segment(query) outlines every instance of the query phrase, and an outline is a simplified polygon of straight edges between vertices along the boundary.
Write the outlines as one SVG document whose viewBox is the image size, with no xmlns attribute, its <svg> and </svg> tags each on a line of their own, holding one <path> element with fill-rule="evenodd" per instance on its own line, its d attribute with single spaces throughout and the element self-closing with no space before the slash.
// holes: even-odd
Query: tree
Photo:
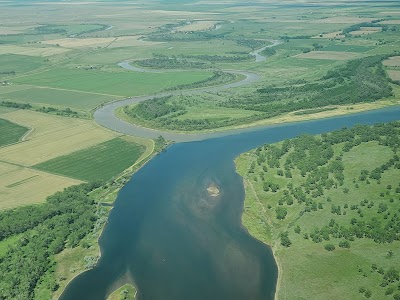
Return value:
<svg viewBox="0 0 400 300">
<path fill-rule="evenodd" d="M 348 248 L 346 249 L 350 248 L 350 242 L 346 240 L 344 241 L 339 242 L 339 247 L 342 248 Z"/>
<path fill-rule="evenodd" d="M 276 214 L 276 218 L 280 220 L 286 219 L 285 218 L 287 214 L 287 210 L 286 208 L 278 207 L 275 210 Z"/>
<path fill-rule="evenodd" d="M 335 246 L 332 244 L 327 244 L 323 247 L 328 251 L 331 251 L 335 250 Z"/>
<path fill-rule="evenodd" d="M 290 247 L 291 243 L 292 244 L 288 236 L 288 232 L 283 232 L 285 233 L 281 233 L 280 236 L 281 241 L 281 245 L 285 247 Z"/>
</svg>

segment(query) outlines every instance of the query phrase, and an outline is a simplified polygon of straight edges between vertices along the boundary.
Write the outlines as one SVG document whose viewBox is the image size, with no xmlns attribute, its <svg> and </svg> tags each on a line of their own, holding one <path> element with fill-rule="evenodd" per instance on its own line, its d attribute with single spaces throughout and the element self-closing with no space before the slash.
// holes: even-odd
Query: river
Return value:
<svg viewBox="0 0 400 300">
<path fill-rule="evenodd" d="M 77 276 L 67 287 L 60 300 L 104 300 L 113 290 L 126 283 L 133 283 L 138 289 L 137 299 L 165 300 L 228 299 L 274 300 L 278 270 L 270 247 L 251 237 L 241 224 L 244 196 L 243 180 L 235 171 L 234 158 L 240 154 L 265 143 L 272 143 L 305 133 L 316 134 L 358 124 L 368 124 L 398 120 L 400 115 L 400 106 L 373 111 L 318 120 L 269 126 L 262 128 L 250 128 L 238 131 L 197 135 L 162 133 L 167 138 L 183 142 L 171 146 L 140 169 L 121 190 L 110 214 L 108 222 L 99 241 L 102 255 L 96 267 Z M 137 101 L 142 101 L 153 96 L 130 99 L 110 104 L 96 111 L 95 120 L 102 125 L 120 132 L 155 138 L 160 132 L 135 126 L 117 119 L 113 113 L 116 107 Z M 245 84 L 259 79 L 257 74 L 245 72 Z M 220 192 L 217 196 L 210 195 L 206 189 L 210 186 L 216 186 Z M 194 91 L 198 92 L 222 87 L 213 87 Z"/>
<path fill-rule="evenodd" d="M 400 106 L 385 109 L 319 120 L 272 126 L 244 133 L 199 141 L 174 144 L 138 171 L 120 192 L 100 240 L 102 255 L 96 267 L 80 275 L 69 285 L 60 299 L 65 300 L 85 299 L 101 300 L 121 284 L 132 281 L 139 290 L 138 299 L 254 299 L 274 299 L 277 274 L 277 268 L 270 248 L 250 236 L 241 224 L 240 219 L 243 207 L 244 191 L 241 177 L 236 173 L 233 161 L 236 156 L 262 144 L 275 142 L 305 133 L 315 134 L 357 124 L 368 124 L 398 120 L 400 115 Z M 214 183 L 220 190 L 220 195 L 214 198 L 207 193 L 207 187 Z"/>
</svg>

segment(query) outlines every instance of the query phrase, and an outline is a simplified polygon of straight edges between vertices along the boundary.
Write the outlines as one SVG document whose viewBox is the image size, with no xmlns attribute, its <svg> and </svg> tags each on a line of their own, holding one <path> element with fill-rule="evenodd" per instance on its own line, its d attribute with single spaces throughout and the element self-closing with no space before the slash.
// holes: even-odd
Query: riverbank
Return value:
<svg viewBox="0 0 400 300">
<path fill-rule="evenodd" d="M 388 232 L 383 226 L 391 226 L 392 214 L 398 210 L 400 204 L 395 199 L 399 195 L 390 188 L 395 185 L 400 171 L 395 165 L 382 172 L 379 180 L 368 175 L 364 180 L 359 173 L 364 169 L 370 172 L 391 159 L 397 159 L 394 150 L 388 145 L 379 144 L 377 140 L 394 138 L 399 134 L 396 125 L 386 125 L 387 131 L 378 126 L 366 130 L 358 130 L 362 140 L 367 140 L 346 150 L 351 139 L 331 144 L 333 155 L 324 166 L 313 167 L 302 176 L 299 169 L 303 165 L 291 156 L 295 151 L 302 151 L 300 147 L 313 148 L 323 156 L 326 142 L 319 145 L 320 137 L 310 137 L 298 138 L 293 142 L 284 141 L 267 146 L 261 146 L 254 150 L 241 154 L 235 161 L 237 171 L 243 178 L 245 190 L 245 197 L 242 221 L 249 233 L 272 248 L 279 271 L 276 293 L 276 299 L 355 299 L 371 294 L 373 299 L 382 299 L 395 293 L 399 280 L 389 281 L 383 284 L 391 269 L 398 273 L 400 266 L 394 259 L 393 253 L 400 245 L 398 240 L 388 240 L 381 234 L 353 233 L 361 228 L 358 224 L 368 224 L 375 221 L 374 230 Z M 334 162 L 342 162 L 343 170 L 340 176 L 335 174 L 341 169 L 335 169 L 330 177 L 333 183 L 343 175 L 343 182 L 328 188 L 318 180 L 313 185 L 309 185 L 310 178 Z M 304 164 L 313 165 L 312 156 L 306 155 Z M 278 155 L 278 168 L 274 160 L 274 155 Z M 288 149 L 282 155 L 279 149 Z M 275 184 L 279 189 L 270 190 Z M 315 191 L 322 190 L 322 196 Z M 291 165 L 285 164 L 291 160 Z M 305 191 L 309 187 L 309 194 Z M 319 188 L 314 191 L 312 187 Z"/>
<path fill-rule="evenodd" d="M 233 131 L 280 124 L 307 121 L 340 116 L 374 110 L 392 106 L 396 106 L 400 105 L 400 97 L 382 100 L 371 103 L 365 103 L 346 105 L 327 107 L 328 109 L 318 112 L 307 114 L 307 110 L 295 111 L 289 113 L 274 117 L 244 124 L 229 126 L 206 130 L 198 130 L 188 131 L 170 130 L 160 127 L 147 127 L 149 122 L 145 123 L 141 122 L 140 120 L 129 115 L 124 111 L 124 107 L 118 107 L 115 111 L 115 116 L 121 120 L 132 125 L 132 131 L 134 127 L 139 127 L 144 129 L 148 129 L 161 135 L 165 135 L 166 133 L 173 134 L 178 136 L 182 135 L 183 139 L 185 135 L 188 136 L 188 140 L 194 139 L 197 134 L 202 135 L 202 139 L 207 137 L 208 133 L 212 137 L 211 135 L 217 133 L 221 133 Z"/>
</svg>

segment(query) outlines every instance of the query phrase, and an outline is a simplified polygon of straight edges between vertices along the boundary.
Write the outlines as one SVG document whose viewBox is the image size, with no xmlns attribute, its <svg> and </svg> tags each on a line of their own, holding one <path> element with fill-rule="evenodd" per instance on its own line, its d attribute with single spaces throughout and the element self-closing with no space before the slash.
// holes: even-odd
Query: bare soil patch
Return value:
<svg viewBox="0 0 400 300">
<path fill-rule="evenodd" d="M 400 67 L 400 56 L 393 56 L 388 59 L 384 61 L 383 60 L 383 65 L 387 66 L 388 67 Z"/>
<path fill-rule="evenodd" d="M 387 72 L 389 76 L 392 80 L 396 80 L 400 81 L 400 71 L 390 70 L 387 71 Z"/>
</svg>

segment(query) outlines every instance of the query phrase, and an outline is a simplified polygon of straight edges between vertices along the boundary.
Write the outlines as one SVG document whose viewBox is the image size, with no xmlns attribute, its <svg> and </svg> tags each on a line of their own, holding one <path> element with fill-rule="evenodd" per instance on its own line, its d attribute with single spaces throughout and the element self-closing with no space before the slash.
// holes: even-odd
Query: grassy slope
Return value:
<svg viewBox="0 0 400 300">
<path fill-rule="evenodd" d="M 18 142 L 20 139 L 28 130 L 27 128 L 8 121 L 3 119 L 0 119 L 0 146 L 2 146 Z"/>
<path fill-rule="evenodd" d="M 257 156 L 255 151 L 242 154 L 236 161 L 238 172 L 243 176 L 246 189 L 246 196 L 242 221 L 252 235 L 273 247 L 280 269 L 279 289 L 277 293 L 279 299 L 359 299 L 365 299 L 359 292 L 359 287 L 365 287 L 372 292 L 372 299 L 391 299 L 392 295 L 386 297 L 385 292 L 391 287 L 398 291 L 399 282 L 394 282 L 381 288 L 384 277 L 371 269 L 373 263 L 387 271 L 392 265 L 399 270 L 399 252 L 400 242 L 378 244 L 369 238 L 357 239 L 350 242 L 350 249 L 339 248 L 337 244 L 345 239 L 330 237 L 330 241 L 315 243 L 310 239 L 304 239 L 305 232 L 309 235 L 315 229 L 327 225 L 332 218 L 341 225 L 348 227 L 352 218 L 360 219 L 357 211 L 350 209 L 351 205 L 359 205 L 360 201 L 366 199 L 375 204 L 370 208 L 366 205 L 361 207 L 364 216 L 361 220 L 368 221 L 375 217 L 386 224 L 384 213 L 377 213 L 379 203 L 387 203 L 391 215 L 398 213 L 400 206 L 400 196 L 392 190 L 399 184 L 400 170 L 392 167 L 385 171 L 380 181 L 369 179 L 370 183 L 358 179 L 362 168 L 370 171 L 388 161 L 394 154 L 390 148 L 371 141 L 355 147 L 348 152 L 342 153 L 343 143 L 334 145 L 335 155 L 343 153 L 344 175 L 344 184 L 336 189 L 324 190 L 324 195 L 314 199 L 317 203 L 321 203 L 323 208 L 300 215 L 299 214 L 304 208 L 304 204 L 298 204 L 296 200 L 293 205 L 284 204 L 279 206 L 278 202 L 283 196 L 282 189 L 289 181 L 297 188 L 306 182 L 297 170 L 293 170 L 293 179 L 277 176 L 277 168 L 269 168 L 266 173 L 256 162 Z M 277 193 L 263 191 L 262 175 L 266 180 L 279 184 L 282 188 Z M 279 234 L 287 230 L 292 244 L 288 249 L 280 244 Z M 286 207 L 288 214 L 284 220 L 277 220 L 275 211 L 277 207 Z M 331 213 L 331 204 L 342 206 L 342 214 L 338 215 Z M 337 248 L 331 252 L 323 248 L 329 242 Z M 254 173 L 247 173 L 253 161 L 256 165 Z M 294 228 L 298 225 L 301 230 L 300 234 L 295 233 Z M 280 161 L 282 168 L 286 159 L 285 155 Z M 388 252 L 393 250 L 394 256 L 389 259 Z M 386 188 L 391 183 L 392 191 Z M 349 189 L 349 193 L 344 193 L 345 188 Z M 333 202 L 327 201 L 329 196 Z M 347 203 L 348 208 L 343 209 Z M 383 192 L 384 196 L 379 195 Z"/>
<path fill-rule="evenodd" d="M 141 156 L 144 151 L 144 147 L 124 139 L 125 138 L 116 138 L 111 140 L 89 148 L 75 152 L 65 156 L 58 157 L 35 166 L 35 168 L 45 171 L 83 180 L 89 181 L 98 180 L 107 180 L 120 173 L 131 165 Z"/>
</svg>

